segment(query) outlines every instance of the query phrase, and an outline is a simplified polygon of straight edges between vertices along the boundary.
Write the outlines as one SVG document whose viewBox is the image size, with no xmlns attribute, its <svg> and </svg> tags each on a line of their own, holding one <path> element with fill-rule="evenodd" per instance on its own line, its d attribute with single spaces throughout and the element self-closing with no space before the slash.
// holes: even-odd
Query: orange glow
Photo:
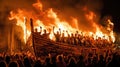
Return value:
<svg viewBox="0 0 120 67">
<path fill-rule="evenodd" d="M 66 31 L 68 31 L 70 33 L 75 33 L 78 29 L 76 27 L 76 29 L 69 25 L 68 22 L 64 21 L 60 21 L 60 19 L 58 18 L 56 13 L 51 9 L 48 11 L 48 17 L 54 19 L 55 23 L 55 25 L 52 25 L 58 28 L 55 28 L 55 32 L 57 32 L 59 28 L 61 29 L 61 33 L 63 33 L 63 29 L 64 31 L 65 37 L 67 37 L 67 35 Z M 77 19 L 74 19 L 75 23 L 77 24 Z M 77 26 L 78 25 L 76 25 L 76 26 Z M 52 38 L 52 37 L 51 36 L 51 38 Z"/>
<path fill-rule="evenodd" d="M 40 10 L 41 11 L 43 7 L 42 3 L 38 0 L 36 1 L 38 2 L 33 4 L 33 5 L 35 8 Z"/>
<path fill-rule="evenodd" d="M 18 20 L 17 21 L 16 25 L 21 26 L 23 30 L 24 34 L 24 37 L 23 37 L 26 44 L 26 40 L 27 36 L 26 33 L 26 29 L 25 22 L 26 24 L 25 16 L 23 15 L 21 10 L 19 10 L 17 11 L 21 14 L 15 14 L 12 12 L 10 13 L 11 15 L 10 19 L 9 17 L 10 20 L 14 19 Z M 27 31 L 28 36 L 29 34 L 29 32 Z"/>
<path fill-rule="evenodd" d="M 42 19 L 41 21 L 41 18 L 36 18 L 36 14 L 32 13 L 31 12 L 20 9 L 18 9 L 18 13 L 14 13 L 14 11 L 11 11 L 10 13 L 11 17 L 8 18 L 11 20 L 16 19 L 17 21 L 16 25 L 20 26 L 21 27 L 22 27 L 24 33 L 23 38 L 26 44 L 26 41 L 30 35 L 31 33 L 30 28 L 29 30 L 29 26 L 25 25 L 28 24 L 26 20 L 26 19 L 33 18 L 34 22 L 33 25 L 34 23 L 34 28 L 37 28 L 38 32 L 40 31 L 40 27 L 41 25 L 42 29 L 47 29 L 47 32 L 49 28 L 51 29 L 50 34 L 50 36 L 49 36 L 51 40 L 55 40 L 54 33 L 53 35 L 52 27 L 55 26 L 55 27 L 54 31 L 56 32 L 60 29 L 61 29 L 61 33 L 64 33 L 66 38 L 67 37 L 68 37 L 68 33 L 71 34 L 72 33 L 76 33 L 76 31 L 81 32 L 81 30 L 79 28 L 78 23 L 78 19 L 73 17 L 72 16 L 72 21 L 75 27 L 73 27 L 69 24 L 70 23 L 66 21 L 59 18 L 56 11 L 55 13 L 54 10 L 51 8 L 45 11 L 41 10 L 43 9 L 43 7 L 42 3 L 38 0 L 38 2 L 34 4 L 33 3 L 33 7 L 34 7 L 40 11 L 41 13 L 39 14 L 44 15 L 45 19 L 45 20 Z M 94 18 L 96 17 L 95 13 L 91 12 L 93 11 L 88 11 L 88 15 L 86 12 L 85 16 L 86 18 L 91 24 L 94 28 L 95 29 L 94 33 L 93 31 L 89 31 L 83 32 L 83 34 L 89 36 L 93 36 L 95 40 L 96 38 L 97 40 L 97 36 L 98 37 L 104 38 L 103 37 L 108 40 L 109 40 L 109 35 L 112 39 L 112 42 L 116 41 L 115 40 L 115 38 L 112 30 L 108 29 L 110 30 L 110 33 L 103 33 L 100 27 L 100 26 L 95 23 Z M 109 24 L 112 24 L 113 26 L 113 24 L 110 20 L 109 18 L 108 20 Z M 53 19 L 55 21 L 52 21 L 52 23 L 50 23 L 51 21 L 48 19 Z M 45 22 L 43 21 L 48 21 L 49 20 L 49 22 Z M 65 32 L 68 31 L 68 32 L 69 33 Z M 86 9 L 87 11 L 87 8 Z M 45 14 L 42 14 L 43 13 Z M 46 25 L 47 24 L 49 25 Z M 43 32 L 42 33 L 43 35 Z"/>
<path fill-rule="evenodd" d="M 102 32 L 98 27 L 95 34 L 97 37 L 102 37 L 100 38 L 106 37 L 104 38 L 108 40 L 108 38 L 107 34 L 102 33 Z"/>
<path fill-rule="evenodd" d="M 110 32 L 110 34 L 109 34 L 111 37 L 113 42 L 115 42 L 115 38 L 113 30 L 114 25 L 109 18 L 108 20 L 110 27 L 109 25 L 108 29 Z"/>
</svg>

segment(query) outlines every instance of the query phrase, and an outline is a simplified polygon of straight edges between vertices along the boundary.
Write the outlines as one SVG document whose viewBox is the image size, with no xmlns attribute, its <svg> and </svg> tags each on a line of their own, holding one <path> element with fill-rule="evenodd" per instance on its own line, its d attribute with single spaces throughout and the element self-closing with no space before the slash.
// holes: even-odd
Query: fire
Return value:
<svg viewBox="0 0 120 67">
<path fill-rule="evenodd" d="M 69 25 L 68 22 L 64 21 L 60 21 L 60 19 L 58 18 L 56 13 L 51 9 L 48 11 L 48 16 L 49 18 L 53 18 L 55 22 L 55 25 L 53 25 L 57 27 L 56 29 L 55 27 L 55 32 L 56 32 L 60 29 L 61 29 L 61 33 L 64 33 L 65 35 L 66 38 L 68 36 L 66 32 L 65 34 L 65 31 L 69 31 L 69 35 L 71 33 L 75 33 L 78 29 L 76 27 L 76 29 Z M 77 24 L 77 19 L 74 19 L 75 23 Z M 77 26 L 78 25 L 76 25 L 76 26 Z M 51 36 L 51 38 L 52 38 L 52 37 Z"/>
<path fill-rule="evenodd" d="M 111 26 L 108 26 L 107 30 L 108 28 L 108 32 L 109 30 L 110 32 L 111 39 L 110 40 L 114 42 L 115 42 L 115 38 L 113 30 L 114 24 L 110 21 L 112 20 L 108 19 L 108 23 L 110 24 L 107 24 Z"/>
<path fill-rule="evenodd" d="M 34 4 L 33 3 L 33 7 L 37 8 L 36 9 L 40 11 L 40 15 L 42 16 L 44 15 L 44 17 L 43 17 L 44 19 L 39 19 L 41 18 L 37 17 L 37 15 L 31 12 L 26 10 L 18 9 L 18 12 L 16 13 L 13 12 L 15 11 L 11 11 L 10 13 L 11 17 L 8 18 L 11 20 L 16 19 L 17 21 L 16 25 L 20 26 L 21 27 L 22 27 L 24 34 L 23 38 L 26 44 L 26 41 L 30 35 L 31 33 L 30 29 L 29 29 L 30 27 L 25 24 L 29 24 L 28 23 L 26 20 L 26 19 L 33 18 L 34 22 L 33 25 L 34 23 L 34 28 L 37 28 L 38 32 L 40 31 L 40 27 L 41 25 L 42 29 L 48 29 L 46 30 L 50 32 L 50 36 L 49 36 L 51 40 L 55 40 L 55 38 L 53 32 L 53 26 L 55 26 L 54 32 L 55 31 L 56 33 L 59 29 L 61 32 L 62 33 L 64 33 L 65 37 L 68 37 L 68 34 L 76 33 L 76 31 L 81 32 L 81 30 L 79 28 L 78 23 L 78 19 L 74 17 L 73 16 L 71 21 L 73 22 L 74 26 L 73 28 L 67 21 L 63 20 L 62 20 L 58 17 L 56 12 L 53 12 L 55 11 L 51 8 L 47 10 L 45 10 L 44 12 L 42 3 L 38 0 L 38 2 Z M 93 36 L 95 40 L 96 39 L 99 37 L 104 38 L 108 40 L 110 40 L 109 36 L 110 36 L 113 43 L 115 40 L 115 38 L 113 32 L 110 28 L 110 27 L 108 28 L 110 32 L 108 33 L 103 33 L 101 29 L 100 29 L 101 27 L 95 23 L 94 18 L 96 17 L 95 13 L 91 12 L 93 11 L 88 11 L 89 12 L 85 14 L 86 19 L 89 21 L 94 28 L 95 30 L 95 32 L 89 31 L 83 32 L 84 35 Z M 109 24 L 113 25 L 113 24 L 110 20 L 109 18 L 108 20 Z M 52 23 L 50 22 L 52 21 L 48 19 L 53 19 Z M 47 20 L 49 22 L 44 22 Z M 87 11 L 87 7 L 86 10 Z M 42 33 L 43 35 L 43 32 Z"/>
<path fill-rule="evenodd" d="M 23 12 L 20 10 L 17 11 L 21 14 L 15 14 L 13 12 L 9 13 L 11 14 L 11 17 L 9 19 L 11 20 L 16 19 L 17 21 L 16 25 L 21 26 L 24 32 L 24 41 L 26 42 L 27 35 L 26 34 L 26 25 L 25 27 L 26 23 L 26 19 L 25 18 L 21 13 Z M 28 34 L 30 33 L 28 32 L 27 32 Z"/>
<path fill-rule="evenodd" d="M 100 29 L 98 27 L 97 30 L 95 34 L 98 38 L 99 37 L 103 38 L 104 37 L 105 39 L 109 39 L 108 38 L 107 34 L 102 33 Z"/>
<path fill-rule="evenodd" d="M 96 39 L 99 37 L 105 39 L 107 39 L 109 41 L 115 42 L 115 37 L 113 31 L 113 26 L 114 24 L 110 21 L 112 20 L 108 19 L 108 25 L 107 29 L 109 32 L 109 34 L 103 33 L 98 25 L 96 24 L 95 23 L 94 19 L 96 16 L 93 12 L 89 11 L 89 13 L 85 15 L 87 19 L 88 19 L 90 23 L 93 23 L 91 24 L 95 27 L 96 31 L 95 33 L 90 32 L 89 36 L 90 35 L 92 34 L 95 40 Z M 110 40 L 110 38 L 111 38 L 111 39 Z"/>
<path fill-rule="evenodd" d="M 35 8 L 40 10 L 40 12 L 43 8 L 43 7 L 42 3 L 38 0 L 36 1 L 38 2 L 32 5 L 35 7 Z"/>
</svg>

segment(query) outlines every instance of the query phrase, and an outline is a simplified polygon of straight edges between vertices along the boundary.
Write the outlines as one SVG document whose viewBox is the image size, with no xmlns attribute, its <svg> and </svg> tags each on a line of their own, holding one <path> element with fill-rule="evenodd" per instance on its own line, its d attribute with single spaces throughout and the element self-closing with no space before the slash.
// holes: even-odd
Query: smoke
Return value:
<svg viewBox="0 0 120 67">
<path fill-rule="evenodd" d="M 100 0 L 94 0 L 96 1 L 92 0 L 40 0 L 43 4 L 44 11 L 45 10 L 49 8 L 53 8 L 53 9 L 57 14 L 60 19 L 64 21 L 64 20 L 70 22 L 68 23 L 72 25 L 73 22 L 71 22 L 71 18 L 73 17 L 77 18 L 79 23 L 78 22 L 79 29 L 84 30 L 82 31 L 86 30 L 91 31 L 89 30 L 94 31 L 93 26 L 92 27 L 90 22 L 86 20 L 85 14 L 89 13 L 89 11 L 91 11 L 95 13 L 96 15 L 94 19 L 94 20 L 96 24 L 100 24 L 99 19 L 100 21 L 100 12 L 102 8 L 102 1 Z"/>
<path fill-rule="evenodd" d="M 10 39 L 12 39 L 11 35 L 12 37 L 11 29 L 14 28 L 14 43 L 15 44 L 18 45 L 25 44 L 22 42 L 25 42 L 21 40 L 23 40 L 22 34 L 23 36 L 23 31 L 20 26 L 16 26 L 16 20 L 14 20 L 10 21 L 8 18 L 10 15 L 10 11 L 14 10 L 18 8 L 29 8 L 27 9 L 31 8 L 28 6 L 31 6 L 34 1 L 35 0 L 19 0 L 21 1 L 15 0 L 0 0 L 0 43 L 1 41 L 0 46 L 1 51 L 4 51 L 8 50 L 9 47 L 8 47 L 10 44 L 13 44 L 13 43 L 11 43 L 12 40 Z M 27 3 L 28 2 L 30 3 Z"/>
<path fill-rule="evenodd" d="M 96 16 L 94 20 L 96 24 L 102 24 L 98 21 L 100 21 L 100 13 L 102 6 L 102 1 L 100 0 L 40 0 L 40 1 L 43 5 L 43 10 L 46 10 L 50 8 L 53 8 L 54 11 L 57 12 L 58 17 L 63 21 L 68 21 L 71 26 L 73 22 L 71 22 L 71 20 L 73 17 L 77 18 L 79 23 L 78 24 L 79 29 L 84 30 L 89 30 L 93 31 L 93 27 L 94 28 L 89 21 L 86 20 L 85 14 L 90 12 L 89 11 L 95 12 Z M 1 7 L 0 12 L 0 37 L 3 37 L 1 38 L 0 39 L 5 40 L 9 39 L 8 38 L 8 33 L 10 29 L 10 25 L 14 26 L 15 31 L 14 34 L 15 32 L 15 37 L 16 41 L 23 40 L 22 36 L 23 36 L 23 30 L 19 27 L 21 26 L 16 26 L 16 20 L 12 21 L 11 22 L 8 18 L 10 15 L 10 11 L 15 10 L 19 8 L 22 9 L 26 9 L 28 11 L 33 11 L 37 14 L 38 13 L 39 15 L 39 11 L 36 10 L 32 5 L 32 4 L 38 2 L 35 0 L 0 0 L 0 9 Z M 8 43 L 4 43 L 2 44 L 6 44 Z M 22 35 L 20 35 L 21 33 Z M 17 30 L 18 29 L 20 30 Z M 2 36 L 3 35 L 5 36 Z"/>
</svg>

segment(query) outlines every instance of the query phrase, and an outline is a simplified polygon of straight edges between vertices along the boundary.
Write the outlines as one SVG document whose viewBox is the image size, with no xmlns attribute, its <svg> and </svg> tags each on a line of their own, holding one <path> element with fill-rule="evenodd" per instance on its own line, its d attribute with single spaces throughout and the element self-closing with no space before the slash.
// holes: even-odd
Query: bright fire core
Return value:
<svg viewBox="0 0 120 67">
<path fill-rule="evenodd" d="M 17 21 L 16 25 L 20 26 L 21 27 L 22 27 L 24 34 L 23 36 L 25 44 L 27 40 L 31 33 L 29 22 L 28 18 L 29 19 L 32 18 L 34 23 L 32 24 L 34 24 L 34 28 L 37 28 L 39 33 L 40 29 L 40 25 L 42 28 L 42 29 L 46 29 L 46 30 L 51 32 L 50 36 L 49 36 L 51 40 L 55 40 L 54 34 L 53 34 L 52 30 L 53 26 L 55 26 L 55 30 L 53 31 L 57 32 L 60 28 L 62 33 L 63 33 L 64 31 L 65 37 L 69 37 L 68 36 L 66 32 L 67 30 L 69 34 L 74 33 L 76 33 L 77 30 L 80 34 L 82 32 L 83 35 L 87 36 L 91 36 L 95 39 L 97 39 L 99 37 L 107 39 L 109 41 L 111 40 L 113 42 L 115 41 L 115 37 L 113 33 L 113 29 L 110 29 L 112 28 L 108 26 L 109 33 L 104 33 L 101 29 L 101 27 L 97 24 L 95 23 L 94 18 L 96 17 L 95 13 L 87 9 L 88 10 L 84 10 L 88 12 L 88 13 L 85 14 L 86 20 L 88 20 L 94 28 L 95 29 L 94 33 L 93 31 L 82 31 L 80 30 L 78 25 L 79 23 L 78 18 L 72 17 L 71 19 L 71 23 L 67 22 L 69 21 L 64 21 L 59 18 L 57 14 L 57 12 L 55 12 L 53 8 L 50 8 L 46 10 L 43 10 L 43 6 L 41 2 L 39 0 L 37 3 L 33 4 L 33 6 L 38 12 L 39 10 L 39 13 L 40 15 L 35 14 L 34 11 L 28 11 L 24 9 L 18 9 L 16 14 L 14 11 L 11 11 L 10 14 L 11 16 L 8 18 L 11 20 L 16 19 Z M 108 25 L 114 26 L 114 24 L 110 21 L 112 20 L 108 19 Z M 42 16 L 42 19 L 38 17 L 41 16 Z"/>
</svg>

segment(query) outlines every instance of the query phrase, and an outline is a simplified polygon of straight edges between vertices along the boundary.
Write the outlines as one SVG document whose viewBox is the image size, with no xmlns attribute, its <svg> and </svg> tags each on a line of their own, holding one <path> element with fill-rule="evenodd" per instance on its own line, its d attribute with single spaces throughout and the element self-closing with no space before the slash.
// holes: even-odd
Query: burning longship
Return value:
<svg viewBox="0 0 120 67">
<path fill-rule="evenodd" d="M 81 50 L 92 50 L 99 51 L 103 49 L 104 51 L 104 49 L 113 50 L 114 46 L 113 42 L 106 39 L 102 39 L 101 37 L 98 37 L 98 39 L 94 39 L 94 37 L 86 36 L 82 34 L 79 34 L 77 30 L 75 34 L 68 35 L 70 34 L 68 33 L 67 32 L 68 37 L 65 37 L 64 33 L 61 33 L 61 31 L 59 28 L 59 32 L 58 30 L 56 34 L 54 31 L 54 26 L 53 29 L 53 33 L 55 37 L 55 41 L 51 39 L 50 38 L 50 32 L 47 32 L 45 29 L 42 35 L 41 32 L 42 34 L 41 30 L 42 32 L 42 27 L 40 27 L 41 31 L 39 33 L 36 28 L 34 31 L 33 21 L 34 20 L 30 19 L 31 29 L 31 36 L 28 38 L 27 45 L 32 44 L 35 52 L 36 56 L 40 56 L 44 54 L 52 53 L 67 54 L 80 54 L 82 53 Z"/>
<path fill-rule="evenodd" d="M 38 2 L 33 4 L 32 6 L 34 7 L 35 11 L 34 10 L 28 11 L 24 9 L 18 9 L 17 12 L 13 11 L 10 12 L 11 17 L 10 15 L 9 19 L 11 20 L 16 19 L 17 23 L 15 24 L 19 26 L 23 29 L 24 34 L 23 36 L 24 42 L 25 42 L 27 46 L 33 46 L 36 53 L 37 54 L 42 53 L 57 52 L 72 53 L 70 52 L 76 53 L 80 53 L 80 49 L 83 48 L 95 48 L 99 49 L 104 48 L 109 48 L 113 46 L 114 46 L 115 38 L 113 31 L 114 24 L 112 23 L 110 18 L 107 18 L 106 23 L 106 27 L 104 27 L 101 25 L 97 23 L 97 15 L 93 12 L 90 10 L 89 10 L 87 6 L 83 7 L 82 10 L 84 13 L 82 14 L 82 18 L 83 19 L 72 16 L 67 20 L 59 18 L 62 15 L 58 15 L 59 13 L 59 10 L 57 15 L 56 9 L 50 8 L 49 8 L 45 10 L 43 5 L 42 2 L 38 1 Z M 29 19 L 32 18 L 30 21 L 26 19 Z M 83 22 L 89 22 L 87 23 L 83 24 L 85 23 Z M 31 24 L 28 23 L 31 22 Z M 32 20 L 33 18 L 33 22 Z M 89 29 L 88 27 L 89 25 Z"/>
</svg>

